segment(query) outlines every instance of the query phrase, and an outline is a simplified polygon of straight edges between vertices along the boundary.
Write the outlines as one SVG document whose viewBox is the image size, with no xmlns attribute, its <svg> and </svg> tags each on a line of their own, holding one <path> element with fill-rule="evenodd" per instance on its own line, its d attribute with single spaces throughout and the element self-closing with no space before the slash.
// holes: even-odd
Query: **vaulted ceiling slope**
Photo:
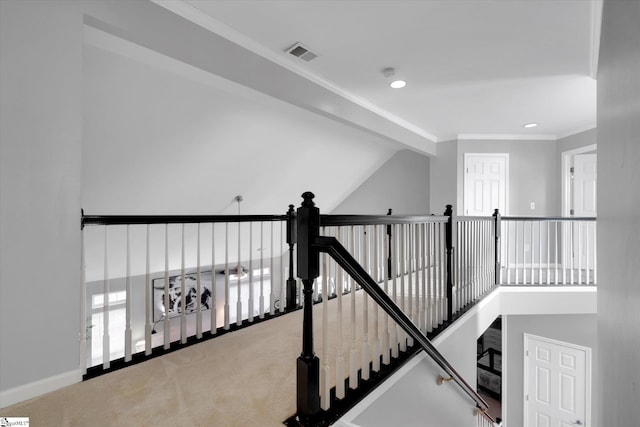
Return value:
<svg viewBox="0 0 640 427">
<path fill-rule="evenodd" d="M 386 140 L 249 89 L 175 59 L 87 25 L 85 31 L 83 91 L 84 100 L 82 205 L 88 214 L 236 214 L 238 207 L 234 201 L 235 195 L 243 195 L 241 214 L 284 214 L 290 203 L 299 205 L 302 192 L 311 190 L 318 194 L 317 202 L 326 213 L 334 208 L 398 150 Z"/>
<path fill-rule="evenodd" d="M 245 0 L 223 1 L 197 0 L 171 1 L 154 0 L 159 4 L 270 60 L 275 62 L 336 93 L 354 105 L 365 108 L 407 130 L 416 138 L 406 146 L 432 154 L 428 144 L 421 148 L 418 139 L 437 142 L 456 138 L 557 139 L 595 126 L 596 72 L 599 38 L 601 0 L 479 0 L 475 1 L 439 0 L 337 0 Z M 320 56 L 308 62 L 287 54 L 286 49 L 297 42 L 301 42 Z M 399 90 L 390 89 L 382 71 L 385 67 L 395 67 L 397 76 L 407 81 L 407 86 Z M 308 99 L 300 101 L 322 113 L 336 116 L 336 105 Z M 537 122 L 537 128 L 524 129 L 523 124 Z"/>
</svg>

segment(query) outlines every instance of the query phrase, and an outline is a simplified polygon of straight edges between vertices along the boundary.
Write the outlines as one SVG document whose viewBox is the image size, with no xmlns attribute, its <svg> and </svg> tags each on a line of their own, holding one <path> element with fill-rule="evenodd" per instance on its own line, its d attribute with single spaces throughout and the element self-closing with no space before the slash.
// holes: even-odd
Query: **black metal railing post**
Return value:
<svg viewBox="0 0 640 427">
<path fill-rule="evenodd" d="M 287 212 L 287 242 L 289 246 L 289 274 L 286 283 L 286 310 L 292 310 L 297 308 L 297 288 L 294 273 L 294 246 L 296 243 L 296 213 L 293 205 L 289 205 L 289 209 Z"/>
<path fill-rule="evenodd" d="M 493 215 L 494 219 L 495 233 L 495 246 L 494 250 L 495 268 L 495 284 L 497 285 L 501 283 L 501 265 L 500 254 L 501 226 L 501 215 L 499 209 L 495 209 Z"/>
<path fill-rule="evenodd" d="M 386 228 L 387 240 L 388 248 L 387 267 L 388 275 L 387 280 L 391 280 L 393 276 L 392 271 L 392 226 L 390 223 Z M 392 209 L 389 207 L 387 215 L 392 215 Z"/>
<path fill-rule="evenodd" d="M 314 281 L 319 275 L 319 251 L 313 245 L 319 234 L 320 219 L 319 210 L 313 202 L 314 194 L 306 191 L 302 196 L 304 200 L 301 207 L 297 209 L 296 221 L 297 229 L 297 274 L 303 284 L 303 335 L 302 352 L 297 360 L 297 415 L 300 422 L 307 424 L 320 413 L 319 382 L 319 359 L 313 351 L 313 318 L 312 313 L 313 303 L 312 298 Z"/>
<path fill-rule="evenodd" d="M 448 320 L 451 320 L 453 316 L 453 273 L 452 268 L 453 246 L 453 214 L 452 205 L 446 205 L 446 209 L 443 215 L 448 216 L 448 220 L 446 223 L 446 269 L 447 275 L 446 280 L 447 310 Z"/>
</svg>

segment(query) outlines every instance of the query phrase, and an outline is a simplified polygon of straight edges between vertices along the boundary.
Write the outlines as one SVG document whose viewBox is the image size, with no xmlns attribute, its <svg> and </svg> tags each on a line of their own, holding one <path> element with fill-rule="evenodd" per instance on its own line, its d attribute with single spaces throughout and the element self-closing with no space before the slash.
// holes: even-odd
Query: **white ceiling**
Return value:
<svg viewBox="0 0 640 427">
<path fill-rule="evenodd" d="M 579 0 L 444 0 L 377 0 L 373 1 L 361 0 L 206 0 L 156 1 L 171 10 L 178 11 L 226 38 L 289 69 L 431 141 L 442 141 L 457 138 L 556 139 L 596 126 L 596 83 L 594 79 L 597 60 L 601 1 Z M 308 63 L 288 54 L 284 51 L 298 40 L 321 56 Z M 397 76 L 409 82 L 404 89 L 392 90 L 382 72 L 385 67 L 395 67 Z M 530 122 L 539 122 L 538 128 L 524 129 L 523 125 Z"/>
</svg>

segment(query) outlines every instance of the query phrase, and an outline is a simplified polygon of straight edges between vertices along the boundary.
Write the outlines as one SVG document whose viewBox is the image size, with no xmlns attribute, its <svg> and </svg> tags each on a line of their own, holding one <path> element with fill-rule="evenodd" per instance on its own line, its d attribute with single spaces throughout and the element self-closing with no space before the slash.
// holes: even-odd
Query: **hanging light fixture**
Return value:
<svg viewBox="0 0 640 427">
<path fill-rule="evenodd" d="M 237 265 L 234 267 L 230 267 L 227 269 L 223 270 L 223 274 L 228 275 L 230 279 L 242 279 L 246 277 L 248 271 L 245 267 L 241 265 L 240 240 L 240 222 L 238 222 L 238 256 Z M 237 203 L 237 211 L 239 217 L 241 214 L 240 204 L 243 200 L 243 196 L 237 195 L 234 199 Z"/>
</svg>

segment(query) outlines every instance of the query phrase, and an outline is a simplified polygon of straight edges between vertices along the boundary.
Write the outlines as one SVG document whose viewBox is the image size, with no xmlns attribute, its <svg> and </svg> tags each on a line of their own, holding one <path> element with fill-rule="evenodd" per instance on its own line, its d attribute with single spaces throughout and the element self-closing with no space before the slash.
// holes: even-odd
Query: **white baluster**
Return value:
<svg viewBox="0 0 640 427">
<path fill-rule="evenodd" d="M 131 259 L 130 236 L 130 225 L 127 223 L 126 230 L 126 270 L 125 287 L 126 291 L 125 304 L 125 322 L 126 322 L 124 338 L 125 342 L 125 362 L 131 361 L 132 357 L 132 341 L 131 318 L 131 301 L 132 297 L 131 280 Z"/>
<path fill-rule="evenodd" d="M 80 298 L 81 303 L 80 306 L 80 327 L 79 331 L 80 349 L 80 369 L 83 376 L 87 371 L 87 338 L 88 334 L 87 315 L 86 277 L 85 246 L 85 238 L 84 225 L 81 229 L 81 267 Z"/>
<path fill-rule="evenodd" d="M 265 309 L 264 304 L 265 300 L 264 295 L 264 250 L 263 240 L 264 224 L 262 221 L 260 224 L 260 249 L 261 247 L 260 254 L 260 285 L 259 308 L 259 314 L 260 320 L 264 318 Z M 302 295 L 299 293 L 298 291 L 298 295 Z"/>
<path fill-rule="evenodd" d="M 356 289 L 355 282 L 350 278 L 349 280 L 351 285 L 350 288 L 351 310 L 350 311 L 351 341 L 349 363 L 350 361 L 349 382 L 349 388 L 354 389 L 358 387 L 358 376 L 357 378 L 359 363 L 356 336 L 357 321 L 356 314 L 357 314 L 356 307 Z M 355 251 L 355 233 L 354 226 L 350 226 L 350 237 L 349 241 L 350 247 L 350 251 L 353 255 Z"/>
<path fill-rule="evenodd" d="M 580 221 L 579 220 L 576 224 L 577 231 L 578 261 L 578 284 L 582 284 L 582 226 L 581 228 L 582 222 Z"/>
<path fill-rule="evenodd" d="M 104 295 L 103 302 L 103 368 L 107 370 L 110 366 L 110 345 L 109 322 L 109 300 L 110 288 L 108 266 L 108 227 L 105 225 L 104 242 L 104 271 L 103 294 Z"/>
<path fill-rule="evenodd" d="M 374 339 L 372 347 L 372 368 L 374 372 L 378 372 L 380 369 L 380 357 L 381 353 L 380 344 L 379 317 L 379 306 L 375 302 L 372 307 L 373 309 L 373 317 Z M 373 268 L 374 270 L 376 283 L 379 283 L 379 257 L 380 253 L 379 248 L 379 225 L 373 225 L 374 239 L 373 254 L 374 264 Z"/>
<path fill-rule="evenodd" d="M 511 242 L 510 236 L 511 222 L 506 222 L 505 233 L 504 237 L 505 241 L 504 245 L 506 244 L 507 249 L 505 253 L 506 273 L 506 283 L 511 284 L 510 277 L 511 270 L 510 265 Z"/>
<path fill-rule="evenodd" d="M 413 258 L 414 254 L 413 249 L 413 224 L 408 224 L 406 228 L 407 228 L 407 246 L 408 252 L 407 256 L 408 296 L 408 304 L 406 313 L 411 320 L 415 323 L 414 300 L 414 282 L 413 277 L 414 273 L 413 264 Z M 411 347 L 414 343 L 413 339 L 409 336 L 407 339 L 407 345 Z"/>
<path fill-rule="evenodd" d="M 421 311 L 420 309 L 421 317 L 421 329 L 426 335 L 427 329 L 427 316 L 428 312 L 427 299 L 427 270 L 428 266 L 426 262 L 426 232 L 427 224 L 423 223 L 420 226 L 420 245 L 421 249 L 420 256 L 420 266 L 422 278 L 422 284 Z"/>
<path fill-rule="evenodd" d="M 371 351 L 369 346 L 368 327 L 369 320 L 368 319 L 368 298 L 367 294 L 364 290 L 362 293 L 363 297 L 363 321 L 361 358 L 362 356 L 361 365 L 361 376 L 363 380 L 369 380 Z M 363 238 L 364 240 L 362 248 L 363 252 L 363 265 L 365 270 L 369 273 L 371 273 L 369 256 L 367 233 L 367 227 L 363 225 Z"/>
<path fill-rule="evenodd" d="M 238 247 L 237 270 L 237 278 L 236 282 L 237 290 L 236 315 L 236 325 L 241 327 L 242 321 L 242 306 L 241 285 L 241 281 L 243 273 L 243 268 L 241 262 L 241 222 L 237 222 L 238 240 Z"/>
<path fill-rule="evenodd" d="M 180 308 L 181 342 L 183 344 L 185 344 L 187 339 L 186 320 L 186 288 L 185 265 L 185 225 L 183 222 L 181 229 L 182 234 L 181 237 L 181 287 Z"/>
<path fill-rule="evenodd" d="M 432 267 L 433 259 L 432 255 L 433 235 L 433 227 L 434 223 L 428 223 L 426 229 L 426 248 L 425 259 L 427 272 L 426 295 L 427 306 L 425 307 L 426 313 L 426 332 L 431 332 L 433 323 L 433 266 Z"/>
<path fill-rule="evenodd" d="M 575 250 L 574 245 L 574 227 L 575 223 L 570 221 L 569 226 L 569 243 L 570 273 L 570 284 L 574 284 L 574 254 Z"/>
<path fill-rule="evenodd" d="M 201 276 L 201 226 L 199 222 L 197 225 L 197 252 L 196 291 L 196 335 L 197 339 L 202 339 L 202 308 L 201 301 L 202 297 Z"/>
<path fill-rule="evenodd" d="M 551 248 L 550 237 L 550 222 L 545 220 L 546 228 L 547 249 L 546 264 L 546 275 L 545 282 L 543 283 L 549 284 L 551 283 L 550 274 L 550 270 L 551 254 L 550 252 Z"/>
<path fill-rule="evenodd" d="M 400 266 L 399 270 L 400 278 L 400 303 L 399 305 L 401 310 L 406 313 L 405 308 L 406 291 L 405 290 L 405 278 L 407 274 L 406 266 L 405 235 L 406 231 L 405 224 L 399 225 L 400 234 L 399 243 L 400 247 L 399 254 L 399 260 Z M 407 337 L 403 330 L 399 330 L 399 339 L 400 351 L 406 351 L 407 345 Z"/>
<path fill-rule="evenodd" d="M 169 229 L 168 224 L 165 224 L 165 259 L 164 282 L 164 293 L 163 297 L 164 303 L 164 317 L 163 321 L 164 331 L 164 349 L 169 349 L 170 345 L 170 322 L 169 315 L 170 306 L 169 283 L 169 237 L 168 239 Z"/>
<path fill-rule="evenodd" d="M 153 332 L 152 314 L 153 310 L 152 299 L 152 293 L 150 275 L 150 225 L 146 224 L 146 242 L 145 255 L 146 259 L 145 276 L 145 355 L 150 355 L 152 351 L 152 345 L 151 336 Z"/>
<path fill-rule="evenodd" d="M 590 282 L 590 246 L 589 242 L 590 228 L 590 224 L 587 222 L 585 222 L 585 247 L 586 255 L 585 253 L 586 258 L 585 273 L 585 284 L 589 284 Z"/>
<path fill-rule="evenodd" d="M 271 230 L 270 239 L 270 308 L 269 313 L 274 316 L 275 311 L 275 307 L 274 279 L 274 231 L 273 220 L 270 224 L 270 232 Z"/>
<path fill-rule="evenodd" d="M 324 410 L 328 410 L 330 406 L 330 390 L 329 377 L 330 373 L 329 364 L 329 346 L 328 305 L 329 294 L 328 289 L 328 282 L 327 255 L 322 253 L 322 262 L 321 266 L 322 272 L 322 294 L 323 298 L 322 307 L 322 364 L 320 372 L 320 396 L 321 408 Z"/>
<path fill-rule="evenodd" d="M 228 231 L 229 225 L 227 221 L 225 224 L 225 269 L 224 267 L 225 275 L 225 288 L 224 321 L 224 329 L 229 331 L 230 327 L 230 286 L 229 279 L 230 281 L 229 262 L 229 247 L 228 243 L 229 239 Z"/>
<path fill-rule="evenodd" d="M 211 227 L 211 252 L 212 256 L 211 261 L 211 297 L 210 320 L 210 333 L 214 336 L 217 332 L 217 283 L 216 279 L 217 275 L 215 268 L 216 264 L 215 255 L 215 223 L 212 222 Z"/>
<path fill-rule="evenodd" d="M 392 254 L 392 297 L 393 301 L 397 304 L 399 303 L 398 299 L 397 280 L 399 271 L 398 266 L 399 251 L 398 250 L 398 242 L 399 224 L 393 224 L 392 227 L 392 237 L 391 235 L 393 253 Z M 391 356 L 396 359 L 399 355 L 399 343 L 400 337 L 397 323 L 392 319 L 392 325 L 390 337 L 391 349 Z"/>
<path fill-rule="evenodd" d="M 439 324 L 445 320 L 446 310 L 446 303 L 445 299 L 446 293 L 445 266 L 445 243 L 444 239 L 445 235 L 445 224 L 440 222 L 439 233 L 439 263 L 439 282 L 440 286 L 439 311 L 440 315 L 439 320 Z"/>
<path fill-rule="evenodd" d="M 390 350 L 391 342 L 390 340 L 389 317 L 385 310 L 383 313 L 383 320 L 384 328 L 381 345 L 382 351 L 382 363 L 386 365 L 390 364 Z M 386 232 L 388 226 L 384 226 L 385 233 L 383 233 L 383 252 L 384 256 L 383 263 L 383 287 L 386 294 L 389 295 L 389 282 L 388 278 L 390 273 L 389 268 L 389 248 L 388 235 Z"/>
<path fill-rule="evenodd" d="M 336 397 L 342 400 L 345 396 L 345 367 L 343 343 L 343 287 L 344 285 L 343 268 L 337 268 L 337 282 L 336 286 L 337 290 L 337 321 L 338 325 L 337 330 L 337 342 L 338 344 L 336 362 Z M 339 240 L 342 241 L 342 227 L 337 230 Z"/>
<path fill-rule="evenodd" d="M 554 238 L 553 236 L 554 242 L 553 246 L 554 248 L 554 284 L 558 284 L 559 283 L 558 276 L 559 275 L 558 270 L 558 259 L 559 255 L 558 236 L 558 223 L 557 221 L 553 221 L 553 230 Z"/>
<path fill-rule="evenodd" d="M 515 280 L 514 284 L 519 284 L 519 272 L 520 268 L 518 264 L 519 260 L 518 254 L 519 252 L 519 239 L 518 226 L 520 222 L 515 220 L 514 224 L 515 246 Z"/>
<path fill-rule="evenodd" d="M 597 259 L 597 226 L 597 222 L 593 221 L 593 250 L 594 256 L 593 277 L 593 283 L 597 285 L 597 264 L 598 266 Z"/>
<path fill-rule="evenodd" d="M 254 286 L 253 257 L 253 222 L 249 222 L 249 289 L 248 312 L 248 321 L 253 323 L 254 319 Z"/>
<path fill-rule="evenodd" d="M 286 253 L 285 236 L 284 225 L 284 221 L 280 221 L 280 248 L 279 252 L 280 256 L 280 281 L 279 279 L 280 287 L 280 305 L 279 309 L 280 313 L 284 313 L 286 304 L 286 284 L 284 262 L 284 253 Z"/>
</svg>

